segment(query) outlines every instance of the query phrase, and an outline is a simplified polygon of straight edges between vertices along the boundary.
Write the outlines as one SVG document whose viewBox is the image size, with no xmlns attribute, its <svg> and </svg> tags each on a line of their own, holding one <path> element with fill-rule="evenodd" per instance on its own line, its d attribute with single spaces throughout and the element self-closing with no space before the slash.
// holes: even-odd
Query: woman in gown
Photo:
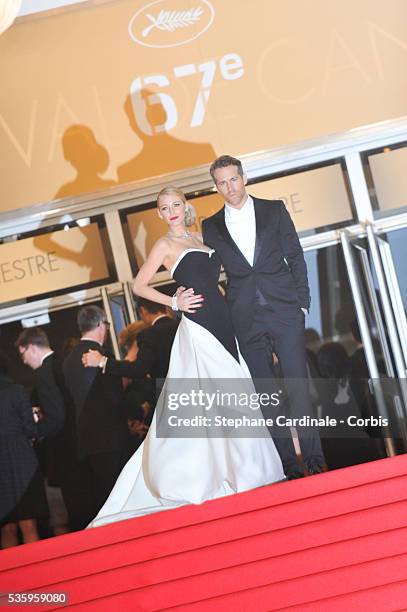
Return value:
<svg viewBox="0 0 407 612">
<path fill-rule="evenodd" d="M 165 399 L 168 395 L 168 386 L 172 380 L 192 379 L 204 383 L 220 377 L 225 380 L 233 379 L 249 393 L 255 392 L 247 367 L 239 353 L 226 302 L 218 287 L 219 274 L 221 265 L 216 253 L 204 246 L 201 235 L 187 231 L 190 206 L 181 190 L 168 186 L 160 192 L 157 199 L 158 215 L 168 226 L 168 233 L 158 240 L 133 282 L 135 294 L 182 311 L 182 318 L 173 344 L 167 378 L 157 404 L 151 427 L 146 438 L 123 469 L 109 497 L 90 526 L 96 526 L 192 503 L 199 504 L 208 500 L 283 480 L 284 475 L 280 459 L 266 427 L 262 429 L 260 437 L 214 437 L 209 431 L 197 437 L 157 437 L 157 422 L 165 416 Z M 179 285 L 190 288 L 171 298 L 148 285 L 160 266 L 164 266 Z M 202 414 L 209 415 L 203 407 Z"/>
</svg>

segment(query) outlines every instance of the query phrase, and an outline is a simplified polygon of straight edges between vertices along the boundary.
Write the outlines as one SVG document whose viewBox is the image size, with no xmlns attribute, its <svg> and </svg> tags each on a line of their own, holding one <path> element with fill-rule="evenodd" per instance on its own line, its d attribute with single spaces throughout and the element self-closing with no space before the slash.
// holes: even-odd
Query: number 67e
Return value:
<svg viewBox="0 0 407 612">
<path fill-rule="evenodd" d="M 178 121 L 178 113 L 176 105 L 173 99 L 169 94 L 160 92 L 154 93 L 145 98 L 142 97 L 142 91 L 152 84 L 161 87 L 166 87 L 170 85 L 168 77 L 164 75 L 151 75 L 135 78 L 131 84 L 130 91 L 133 109 L 135 117 L 141 131 L 150 136 L 156 133 L 168 131 L 176 126 Z M 201 126 L 204 120 L 206 109 L 215 75 L 217 66 L 216 59 L 198 64 L 187 64 L 175 67 L 173 71 L 176 78 L 182 78 L 202 72 L 201 82 L 190 123 L 190 127 Z M 235 53 L 230 53 L 223 56 L 219 61 L 219 68 L 222 78 L 226 80 L 235 80 L 242 77 L 244 69 L 241 57 Z M 146 104 L 162 104 L 166 112 L 167 117 L 165 122 L 153 128 L 148 121 L 146 115 Z"/>
</svg>

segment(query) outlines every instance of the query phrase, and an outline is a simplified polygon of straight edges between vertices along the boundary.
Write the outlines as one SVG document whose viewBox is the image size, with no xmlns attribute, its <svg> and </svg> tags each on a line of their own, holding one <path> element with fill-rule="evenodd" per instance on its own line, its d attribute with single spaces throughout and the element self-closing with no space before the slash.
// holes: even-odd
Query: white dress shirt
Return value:
<svg viewBox="0 0 407 612">
<path fill-rule="evenodd" d="M 256 236 L 256 223 L 253 199 L 248 194 L 246 201 L 241 209 L 236 209 L 225 203 L 225 224 L 232 238 L 250 265 L 253 267 Z"/>
<path fill-rule="evenodd" d="M 167 318 L 169 316 L 166 314 L 161 314 L 159 315 L 152 321 L 151 326 L 154 326 L 159 319 L 163 318 Z"/>
<path fill-rule="evenodd" d="M 97 340 L 93 338 L 84 336 L 80 338 L 80 341 L 89 341 L 98 343 L 102 348 L 103 346 L 103 344 Z"/>
<path fill-rule="evenodd" d="M 54 353 L 54 352 L 55 351 L 52 350 L 48 351 L 46 354 L 45 353 L 41 359 L 41 363 L 40 365 L 42 366 L 45 359 L 50 355 Z"/>
</svg>

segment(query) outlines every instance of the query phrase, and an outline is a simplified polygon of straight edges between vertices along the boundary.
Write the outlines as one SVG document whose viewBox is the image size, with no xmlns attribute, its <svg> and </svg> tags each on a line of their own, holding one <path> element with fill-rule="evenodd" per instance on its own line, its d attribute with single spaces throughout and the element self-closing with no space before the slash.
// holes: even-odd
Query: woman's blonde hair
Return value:
<svg viewBox="0 0 407 612">
<path fill-rule="evenodd" d="M 159 204 L 159 200 L 161 196 L 175 194 L 184 202 L 185 206 L 185 214 L 184 221 L 186 227 L 190 227 L 194 225 L 196 220 L 196 212 L 193 206 L 187 200 L 184 193 L 180 188 L 171 185 L 161 189 L 157 196 L 157 207 Z"/>
<path fill-rule="evenodd" d="M 147 325 L 142 321 L 136 321 L 131 323 L 121 330 L 119 334 L 119 345 L 128 351 L 130 349 L 140 332 L 147 328 Z"/>
</svg>

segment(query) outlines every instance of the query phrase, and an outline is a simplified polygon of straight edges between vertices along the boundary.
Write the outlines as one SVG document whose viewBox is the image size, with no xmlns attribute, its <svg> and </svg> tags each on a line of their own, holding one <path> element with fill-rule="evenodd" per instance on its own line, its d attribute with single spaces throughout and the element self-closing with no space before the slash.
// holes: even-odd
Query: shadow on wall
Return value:
<svg viewBox="0 0 407 612">
<path fill-rule="evenodd" d="M 66 231 L 68 232 L 60 231 L 56 234 L 52 233 L 46 233 L 35 236 L 33 240 L 34 247 L 46 255 L 57 253 L 58 260 L 64 260 L 72 263 L 76 266 L 83 269 L 84 274 L 81 275 L 80 284 L 99 280 L 102 278 L 107 278 L 109 274 L 98 228 L 94 227 L 74 227 Z M 75 233 L 75 237 L 72 241 L 72 233 Z M 65 275 L 69 275 L 68 268 Z M 72 285 L 78 284 L 72 281 Z"/>
<path fill-rule="evenodd" d="M 213 147 L 208 143 L 194 143 L 177 139 L 166 131 L 167 114 L 161 102 L 154 102 L 155 98 L 153 93 L 148 90 L 142 90 L 139 98 L 126 97 L 124 108 L 131 129 L 142 142 L 142 150 L 131 159 L 117 168 L 118 183 L 124 183 L 200 165 L 212 161 L 216 156 Z M 140 125 L 141 113 L 141 104 L 145 110 L 145 123 L 142 130 Z M 146 103 L 150 99 L 153 103 Z"/>
<path fill-rule="evenodd" d="M 119 184 L 123 184 L 211 162 L 216 156 L 214 149 L 209 143 L 196 143 L 180 140 L 167 132 L 167 113 L 156 94 L 148 90 L 143 90 L 136 96 L 127 95 L 124 104 L 124 110 L 131 129 L 137 137 L 135 148 L 138 154 L 117 167 L 117 180 L 102 178 L 109 165 L 109 154 L 106 148 L 98 142 L 92 130 L 86 125 L 74 124 L 65 131 L 61 140 L 65 159 L 76 171 L 76 177 L 59 188 L 53 198 L 57 199 L 106 189 Z"/>
<path fill-rule="evenodd" d="M 76 175 L 75 179 L 61 186 L 53 198 L 57 199 L 79 194 L 92 192 L 114 186 L 116 182 L 110 179 L 105 179 L 99 176 L 105 173 L 109 165 L 109 156 L 106 148 L 97 142 L 94 134 L 90 128 L 84 125 L 77 124 L 69 127 L 64 133 L 62 139 L 62 143 L 65 160 L 71 164 L 76 171 Z"/>
</svg>

